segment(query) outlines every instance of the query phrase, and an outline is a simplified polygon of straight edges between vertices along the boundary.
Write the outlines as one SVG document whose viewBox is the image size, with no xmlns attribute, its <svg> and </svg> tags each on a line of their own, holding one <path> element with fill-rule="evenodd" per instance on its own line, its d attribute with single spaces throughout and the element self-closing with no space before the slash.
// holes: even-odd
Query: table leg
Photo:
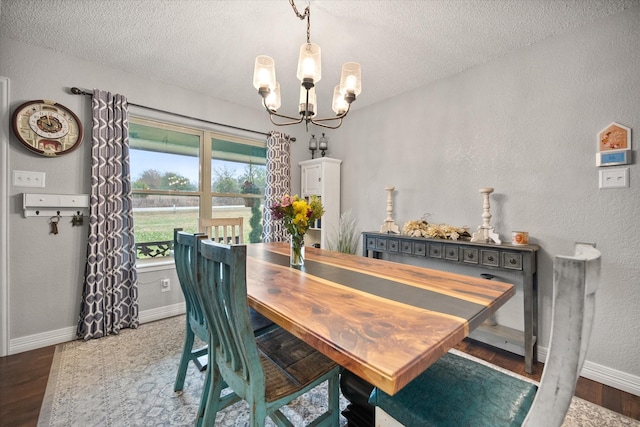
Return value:
<svg viewBox="0 0 640 427">
<path fill-rule="evenodd" d="M 374 426 L 374 414 L 375 408 L 368 403 L 369 396 L 374 387 L 370 384 L 348 370 L 344 369 L 341 374 L 340 381 L 340 388 L 343 395 L 350 402 L 346 409 L 341 413 L 348 421 L 347 427 L 370 427 Z"/>
</svg>

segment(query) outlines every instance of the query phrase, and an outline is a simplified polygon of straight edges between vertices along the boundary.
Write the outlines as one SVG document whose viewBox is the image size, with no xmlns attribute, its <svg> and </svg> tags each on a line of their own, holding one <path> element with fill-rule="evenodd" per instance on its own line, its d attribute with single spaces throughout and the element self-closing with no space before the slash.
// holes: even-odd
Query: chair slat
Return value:
<svg viewBox="0 0 640 427">
<path fill-rule="evenodd" d="M 244 243 L 243 217 L 237 217 L 233 218 L 199 218 L 199 231 L 206 234 L 215 242 L 226 244 L 240 244 Z"/>
</svg>

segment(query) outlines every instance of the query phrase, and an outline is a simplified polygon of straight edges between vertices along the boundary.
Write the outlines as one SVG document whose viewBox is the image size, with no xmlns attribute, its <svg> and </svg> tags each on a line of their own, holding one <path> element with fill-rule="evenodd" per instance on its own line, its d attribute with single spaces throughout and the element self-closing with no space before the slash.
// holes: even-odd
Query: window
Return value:
<svg viewBox="0 0 640 427">
<path fill-rule="evenodd" d="M 198 232 L 198 217 L 222 218 L 243 216 L 244 220 L 244 242 L 261 242 L 262 226 L 261 208 L 266 180 L 266 153 L 265 142 L 196 128 L 132 117 L 129 126 L 131 178 L 132 182 L 134 227 L 138 259 L 161 258 L 168 255 L 173 239 L 173 229 L 179 227 L 189 232 Z"/>
</svg>

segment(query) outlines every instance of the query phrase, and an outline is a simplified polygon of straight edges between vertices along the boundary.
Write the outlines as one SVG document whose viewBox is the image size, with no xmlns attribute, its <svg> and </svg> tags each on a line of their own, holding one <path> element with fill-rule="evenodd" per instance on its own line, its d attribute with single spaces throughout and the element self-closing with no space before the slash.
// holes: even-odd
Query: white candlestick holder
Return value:
<svg viewBox="0 0 640 427">
<path fill-rule="evenodd" d="M 387 217 L 384 222 L 381 228 L 380 233 L 392 233 L 399 234 L 399 227 L 395 222 L 392 216 L 393 212 L 393 205 L 392 194 L 395 188 L 396 187 L 384 187 L 387 192 Z"/>
<path fill-rule="evenodd" d="M 496 233 L 493 226 L 491 226 L 490 221 L 492 216 L 490 212 L 490 194 L 495 190 L 492 188 L 482 188 L 478 190 L 483 196 L 483 215 L 482 213 L 483 224 L 478 227 L 477 231 L 472 234 L 471 242 L 483 242 L 485 243 L 493 241 L 497 244 L 501 244 L 501 240 L 498 233 Z"/>
</svg>

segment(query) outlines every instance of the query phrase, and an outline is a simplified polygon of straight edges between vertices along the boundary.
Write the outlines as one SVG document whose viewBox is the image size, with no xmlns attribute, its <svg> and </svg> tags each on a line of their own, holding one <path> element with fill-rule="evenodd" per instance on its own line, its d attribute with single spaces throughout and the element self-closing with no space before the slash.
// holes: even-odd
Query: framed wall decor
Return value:
<svg viewBox="0 0 640 427">
<path fill-rule="evenodd" d="M 598 133 L 598 143 L 599 147 L 598 151 L 623 150 L 631 150 L 631 129 L 618 123 L 614 122 Z"/>
<path fill-rule="evenodd" d="M 596 155 L 596 166 L 611 166 L 629 164 L 631 161 L 631 129 L 618 123 L 613 122 L 598 133 L 597 139 L 598 147 L 598 152 Z"/>
</svg>

